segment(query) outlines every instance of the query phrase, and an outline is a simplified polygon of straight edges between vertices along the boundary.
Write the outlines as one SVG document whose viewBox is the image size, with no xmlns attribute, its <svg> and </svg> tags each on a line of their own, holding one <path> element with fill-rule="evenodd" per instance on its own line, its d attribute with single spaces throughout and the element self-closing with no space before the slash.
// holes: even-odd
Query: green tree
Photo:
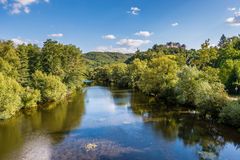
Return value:
<svg viewBox="0 0 240 160">
<path fill-rule="evenodd" d="M 27 87 L 23 89 L 25 90 L 24 91 L 21 96 L 23 105 L 23 108 L 29 110 L 36 109 L 36 108 L 38 104 L 41 100 L 41 94 L 39 90 L 32 89 L 28 87 Z"/>
<path fill-rule="evenodd" d="M 141 77 L 138 83 L 138 85 L 139 89 L 145 93 L 155 95 L 153 96 L 166 97 L 168 96 L 174 88 L 178 80 L 177 74 L 179 69 L 176 61 L 172 59 L 174 57 L 170 56 L 160 56 L 162 57 L 152 59 L 148 64 L 148 68 L 146 68 Z"/>
<path fill-rule="evenodd" d="M 67 92 L 67 87 L 61 81 L 59 77 L 52 75 L 48 75 L 45 73 L 40 72 L 42 71 L 36 71 L 33 76 L 33 84 L 34 88 L 40 91 L 41 93 L 41 97 L 43 102 L 48 102 L 60 100 L 62 98 L 66 96 Z"/>
<path fill-rule="evenodd" d="M 20 110 L 22 106 L 21 95 L 23 93 L 23 89 L 19 83 L 15 80 L 6 76 L 4 76 L 1 72 L 0 75 L 0 114 L 0 119 L 5 119 L 9 118 L 15 114 L 16 112 Z"/>
<path fill-rule="evenodd" d="M 86 71 L 83 61 L 81 51 L 80 49 L 73 45 L 65 45 L 63 48 L 63 50 L 64 54 L 62 55 L 61 62 L 61 67 L 64 73 L 63 80 L 63 81 L 68 87 L 72 89 L 81 88 L 82 86 L 84 75 L 85 69 Z"/>
<path fill-rule="evenodd" d="M 48 74 L 53 74 L 53 75 L 61 77 L 62 80 L 64 76 L 64 72 L 61 65 L 62 65 L 61 60 L 63 53 L 63 45 L 58 43 L 59 42 L 48 39 L 45 43 L 44 41 L 44 45 L 42 49 L 41 57 L 41 61 L 42 71 Z"/>
<path fill-rule="evenodd" d="M 102 66 L 95 68 L 92 74 L 92 79 L 93 79 L 97 82 L 103 84 L 107 84 L 108 86 L 111 82 L 111 73 L 112 71 L 110 67 L 108 66 L 110 65 L 106 65 Z"/>
<path fill-rule="evenodd" d="M 142 61 L 139 59 L 135 59 L 133 62 L 133 63 L 128 66 L 130 74 L 129 73 L 130 77 L 130 86 L 132 86 L 134 88 L 138 88 L 138 83 L 143 74 L 147 67 L 147 63 L 146 61 Z"/>
<path fill-rule="evenodd" d="M 25 86 L 29 86 L 29 77 L 30 79 L 29 70 L 29 65 L 28 54 L 28 50 L 27 46 L 23 44 L 24 45 L 18 45 L 16 50 L 17 50 L 20 61 L 20 67 L 18 68 L 19 76 L 19 82 L 22 86 L 27 87 Z"/>
<path fill-rule="evenodd" d="M 197 51 L 197 55 L 195 59 L 193 60 L 193 64 L 196 65 L 199 69 L 203 69 L 204 67 L 211 66 L 215 66 L 216 62 L 218 58 L 218 54 L 217 49 L 218 48 L 210 46 L 210 41 L 209 39 L 207 40 L 201 45 L 201 49 Z"/>
<path fill-rule="evenodd" d="M 41 60 L 42 71 L 45 73 L 54 75 L 60 77 L 63 82 L 71 89 L 81 88 L 82 87 L 83 75 L 85 70 L 83 61 L 80 49 L 73 45 L 63 45 L 58 43 L 57 41 L 47 40 L 44 44 L 44 45 L 42 49 Z"/>
<path fill-rule="evenodd" d="M 115 84 L 116 86 L 127 87 L 129 82 L 128 76 L 127 72 L 128 74 L 128 69 L 126 64 L 122 63 L 115 63 L 117 64 L 112 64 L 109 66 L 111 69 L 111 76 L 110 74 L 111 83 Z"/>
<path fill-rule="evenodd" d="M 17 79 L 18 77 L 18 70 L 10 65 L 9 63 L 1 58 L 0 59 L 0 72 L 4 75 L 10 77 L 14 79 Z"/>
<path fill-rule="evenodd" d="M 29 72 L 30 76 L 36 72 L 34 71 L 41 70 L 42 70 L 41 59 L 41 50 L 37 45 L 29 44 L 27 45 L 29 64 Z"/>
<path fill-rule="evenodd" d="M 238 37 L 232 37 L 227 39 L 223 46 L 219 48 L 219 56 L 217 61 L 218 67 L 221 67 L 226 61 L 226 60 L 230 59 L 228 60 L 235 60 L 240 59 L 240 36 L 236 36 Z"/>
<path fill-rule="evenodd" d="M 197 107 L 197 108 L 203 116 L 209 115 L 213 118 L 217 117 L 222 107 L 226 104 L 227 100 L 227 95 L 222 84 L 218 82 L 210 81 L 204 77 L 206 77 L 206 76 L 204 72 L 200 71 L 195 67 L 191 67 L 185 66 L 179 74 L 179 80 L 177 84 L 176 89 L 177 99 L 179 103 Z"/>
<path fill-rule="evenodd" d="M 221 66 L 220 73 L 220 77 L 222 81 L 225 85 L 228 91 L 231 93 L 239 94 L 240 92 L 240 60 L 234 60 L 228 59 L 230 60 L 226 60 L 226 62 Z"/>
<path fill-rule="evenodd" d="M 226 45 L 227 41 L 227 37 L 223 34 L 220 39 L 219 44 L 218 42 L 218 47 L 224 47 Z"/>
<path fill-rule="evenodd" d="M 220 122 L 222 123 L 236 127 L 240 128 L 240 103 L 238 102 L 230 102 L 232 103 L 228 103 L 228 105 L 224 106 L 220 114 Z"/>
<path fill-rule="evenodd" d="M 1 42 L 0 43 L 0 57 L 4 60 L 15 69 L 18 70 L 16 69 L 20 68 L 21 62 L 20 64 L 20 59 L 16 50 L 12 41 L 3 41 Z"/>
<path fill-rule="evenodd" d="M 72 45 L 64 45 L 57 42 L 58 41 L 47 40 L 44 44 L 43 48 L 40 48 L 36 45 L 29 44 L 17 45 L 10 41 L 0 41 L 0 102 L 2 102 L 0 109 L 0 119 L 9 118 L 21 109 L 27 109 L 27 110 L 35 108 L 40 103 L 50 102 L 58 100 L 67 95 L 67 88 L 70 93 L 70 89 L 82 88 L 83 74 L 85 69 L 80 49 Z"/>
</svg>

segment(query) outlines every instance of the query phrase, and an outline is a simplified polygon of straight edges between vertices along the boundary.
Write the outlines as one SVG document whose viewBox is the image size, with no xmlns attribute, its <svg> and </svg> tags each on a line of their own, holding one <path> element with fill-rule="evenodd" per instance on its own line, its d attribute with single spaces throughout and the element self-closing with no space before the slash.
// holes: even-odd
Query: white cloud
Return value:
<svg viewBox="0 0 240 160">
<path fill-rule="evenodd" d="M 43 2 L 47 3 L 50 1 L 48 0 L 10 0 L 12 1 L 6 0 L 0 0 L 0 4 L 2 4 L 4 9 L 10 10 L 8 11 L 12 14 L 18 14 L 23 12 L 28 14 L 31 11 L 29 6 L 33 4 L 38 4 L 36 3 Z"/>
<path fill-rule="evenodd" d="M 236 11 L 236 8 L 234 7 L 232 8 L 228 8 L 229 11 Z"/>
<path fill-rule="evenodd" d="M 64 36 L 64 34 L 60 33 L 56 33 L 52 34 L 49 34 L 48 37 L 54 37 L 57 38 L 55 37 L 59 38 Z"/>
<path fill-rule="evenodd" d="M 153 33 L 148 31 L 140 31 L 136 33 L 135 34 L 135 35 L 140 36 L 147 37 L 151 37 L 149 36 L 153 35 Z"/>
<path fill-rule="evenodd" d="M 127 12 L 130 13 L 133 15 L 138 15 L 140 13 L 141 9 L 137 7 L 131 7 L 130 11 Z"/>
<path fill-rule="evenodd" d="M 20 38 L 14 38 L 10 40 L 13 41 L 15 45 L 27 44 L 29 43 Z"/>
<path fill-rule="evenodd" d="M 118 47 L 106 46 L 100 46 L 98 47 L 97 47 L 95 51 L 102 52 L 113 52 L 128 53 L 135 53 L 137 49 L 133 48 Z"/>
<path fill-rule="evenodd" d="M 117 45 L 132 47 L 139 47 L 143 45 L 148 44 L 152 41 L 148 40 L 144 40 L 136 39 L 122 39 L 116 43 L 119 44 Z"/>
<path fill-rule="evenodd" d="M 230 24 L 232 26 L 240 26 L 240 12 L 235 12 L 234 16 L 232 17 L 230 17 L 226 19 L 226 23 Z"/>
<path fill-rule="evenodd" d="M 210 47 L 216 47 L 217 45 L 213 43 L 212 44 L 211 42 Z"/>
<path fill-rule="evenodd" d="M 30 8 L 29 7 L 25 7 L 24 10 L 24 12 L 28 14 L 29 12 L 30 14 Z"/>
<path fill-rule="evenodd" d="M 30 4 L 38 2 L 37 0 L 16 0 L 16 3 L 18 3 L 24 6 L 30 5 Z"/>
<path fill-rule="evenodd" d="M 39 1 L 35 0 L 17 0 L 13 3 L 9 5 L 11 6 L 10 13 L 13 14 L 20 14 L 18 13 L 24 12 L 28 14 L 29 12 L 30 14 L 30 8 L 28 6 L 34 3 L 36 3 Z"/>
<path fill-rule="evenodd" d="M 13 3 L 11 6 L 11 8 L 10 13 L 13 14 L 17 14 L 21 13 L 22 7 L 23 6 L 19 3 Z"/>
<path fill-rule="evenodd" d="M 176 22 L 170 25 L 174 26 L 173 27 L 179 26 L 179 24 L 180 23 Z"/>
<path fill-rule="evenodd" d="M 3 4 L 7 4 L 8 1 L 6 0 L 0 0 L 0 3 Z"/>
<path fill-rule="evenodd" d="M 116 36 L 115 36 L 111 34 L 107 35 L 102 36 L 102 38 L 108 40 L 112 40 L 116 39 Z"/>
<path fill-rule="evenodd" d="M 11 41 L 13 41 L 15 45 L 28 44 L 36 44 L 40 45 L 43 43 L 37 40 L 25 39 L 24 39 L 20 37 L 16 37 L 18 38 L 12 38 Z"/>
</svg>

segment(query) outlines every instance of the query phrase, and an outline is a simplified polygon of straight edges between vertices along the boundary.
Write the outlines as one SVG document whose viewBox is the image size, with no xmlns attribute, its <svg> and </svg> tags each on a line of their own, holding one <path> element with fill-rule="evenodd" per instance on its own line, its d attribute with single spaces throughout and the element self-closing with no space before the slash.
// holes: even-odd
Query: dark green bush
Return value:
<svg viewBox="0 0 240 160">
<path fill-rule="evenodd" d="M 220 122 L 222 123 L 236 127 L 240 128 L 240 102 L 230 102 L 229 104 L 224 107 L 223 108 L 221 112 L 219 118 L 220 116 Z"/>
</svg>

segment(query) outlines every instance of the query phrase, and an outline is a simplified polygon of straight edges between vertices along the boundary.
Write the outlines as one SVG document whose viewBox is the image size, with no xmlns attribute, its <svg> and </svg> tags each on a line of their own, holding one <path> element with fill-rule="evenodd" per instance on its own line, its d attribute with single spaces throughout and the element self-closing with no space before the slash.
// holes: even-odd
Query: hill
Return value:
<svg viewBox="0 0 240 160">
<path fill-rule="evenodd" d="M 94 67 L 117 62 L 124 62 L 134 54 L 126 54 L 114 52 L 89 52 L 84 54 L 83 55 L 84 59 L 85 58 L 87 64 L 90 66 Z"/>
</svg>

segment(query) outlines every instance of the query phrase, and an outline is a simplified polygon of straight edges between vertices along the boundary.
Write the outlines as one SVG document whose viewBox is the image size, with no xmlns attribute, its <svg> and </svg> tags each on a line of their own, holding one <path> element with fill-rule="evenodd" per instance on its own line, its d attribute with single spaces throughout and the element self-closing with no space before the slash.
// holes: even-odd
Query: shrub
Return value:
<svg viewBox="0 0 240 160">
<path fill-rule="evenodd" d="M 224 86 L 220 83 L 216 82 L 212 82 L 210 83 L 205 77 L 204 73 L 196 69 L 198 68 L 185 66 L 182 70 L 182 71 L 179 75 L 179 79 L 178 83 L 176 87 L 177 100 L 182 104 L 186 104 L 194 106 L 198 109 L 203 116 L 208 115 L 206 114 L 211 115 L 212 119 L 217 117 L 222 107 L 226 104 L 227 100 L 227 94 L 224 89 Z"/>
<path fill-rule="evenodd" d="M 34 88 L 39 90 L 41 94 L 41 97 L 43 102 L 56 101 L 66 96 L 67 91 L 67 87 L 61 81 L 59 77 L 51 75 L 46 75 L 48 74 L 43 73 L 40 71 L 36 71 L 33 76 L 33 84 Z"/>
<path fill-rule="evenodd" d="M 171 93 L 171 89 L 172 91 L 175 87 L 178 80 L 177 74 L 179 69 L 175 60 L 172 60 L 172 57 L 166 56 L 160 56 L 162 57 L 152 59 L 148 64 L 148 67 L 146 67 L 141 76 L 137 84 L 138 84 L 138 88 L 144 93 L 160 97 L 168 97 Z"/>
<path fill-rule="evenodd" d="M 147 67 L 147 62 L 145 61 L 141 61 L 140 59 L 136 59 L 131 63 L 133 64 L 128 65 L 128 69 L 130 72 L 129 71 L 130 75 L 130 79 L 129 86 L 133 87 L 131 88 L 135 88 L 139 87 L 137 85 L 139 80 L 142 76 Z"/>
<path fill-rule="evenodd" d="M 95 68 L 94 73 L 93 71 L 92 78 L 98 83 L 103 84 L 116 86 L 121 87 L 127 87 L 130 81 L 130 79 L 128 76 L 128 68 L 126 64 L 122 63 L 118 63 L 114 64 L 104 65 L 105 66 Z"/>
<path fill-rule="evenodd" d="M 179 80 L 176 86 L 175 90 L 177 94 L 177 101 L 182 104 L 194 105 L 195 103 L 195 91 L 198 84 L 197 85 L 201 72 L 195 67 L 190 67 L 187 66 L 183 67 L 182 71 L 178 74 Z"/>
<path fill-rule="evenodd" d="M 111 73 L 112 71 L 110 67 L 108 66 L 110 65 L 104 65 L 106 66 L 102 66 L 95 68 L 92 74 L 92 79 L 94 79 L 97 83 L 104 84 L 110 84 L 111 82 Z"/>
<path fill-rule="evenodd" d="M 16 69 L 17 68 L 14 68 L 6 61 L 1 58 L 0 59 L 0 71 L 2 74 L 12 78 L 17 79 L 18 75 L 18 73 Z"/>
<path fill-rule="evenodd" d="M 235 94 L 240 94 L 240 60 L 235 60 L 229 59 L 224 62 L 220 69 L 221 69 L 220 76 L 222 81 L 225 85 L 229 92 Z"/>
<path fill-rule="evenodd" d="M 128 86 L 129 81 L 127 75 L 127 65 L 123 63 L 115 63 L 117 64 L 112 64 L 110 65 L 111 71 L 111 81 L 113 85 L 124 87 Z"/>
<path fill-rule="evenodd" d="M 17 111 L 21 109 L 22 105 L 21 100 L 21 94 L 23 93 L 23 89 L 19 83 L 15 80 L 3 75 L 4 74 L 0 73 L 0 119 L 5 119 L 9 118 L 14 115 Z"/>
<path fill-rule="evenodd" d="M 37 107 L 37 103 L 40 102 L 41 98 L 41 95 L 39 90 L 35 90 L 28 87 L 27 87 L 22 95 L 22 100 L 24 108 L 25 109 L 35 109 Z"/>
<path fill-rule="evenodd" d="M 240 128 L 240 102 L 230 102 L 229 104 L 224 107 L 223 108 L 221 112 L 219 118 L 220 116 L 220 122 L 226 124 L 236 127 Z"/>
<path fill-rule="evenodd" d="M 219 117 L 218 116 L 223 106 L 226 105 L 227 101 L 227 95 L 224 89 L 224 86 L 220 83 L 211 83 L 204 81 L 200 82 L 199 82 L 195 91 L 195 104 L 200 112 L 202 116 L 210 115 L 211 117 L 211 118 L 215 119 Z"/>
</svg>

